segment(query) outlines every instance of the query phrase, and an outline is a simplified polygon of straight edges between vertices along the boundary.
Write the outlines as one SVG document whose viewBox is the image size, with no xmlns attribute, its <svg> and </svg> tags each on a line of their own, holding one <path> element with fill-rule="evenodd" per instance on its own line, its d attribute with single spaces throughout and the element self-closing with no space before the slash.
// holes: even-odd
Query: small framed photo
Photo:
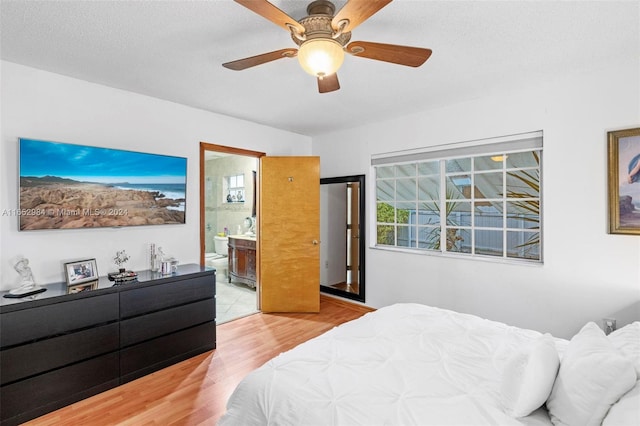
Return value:
<svg viewBox="0 0 640 426">
<path fill-rule="evenodd" d="M 67 286 L 67 294 L 74 294 L 97 289 L 99 281 L 95 279 L 95 281 L 86 282 L 81 284 Z"/>
<path fill-rule="evenodd" d="M 64 263 L 67 285 L 69 286 L 73 286 L 98 280 L 98 275 L 96 259 L 88 259 L 71 262 Z"/>
<path fill-rule="evenodd" d="M 640 235 L 640 128 L 633 128 L 608 132 L 608 178 L 609 200 L 609 234 L 621 234 Z"/>
</svg>

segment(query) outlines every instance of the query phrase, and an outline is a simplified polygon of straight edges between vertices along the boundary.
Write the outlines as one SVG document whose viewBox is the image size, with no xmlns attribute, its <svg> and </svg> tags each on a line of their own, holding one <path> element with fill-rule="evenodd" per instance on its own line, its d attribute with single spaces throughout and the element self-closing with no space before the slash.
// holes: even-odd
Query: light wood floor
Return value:
<svg viewBox="0 0 640 426">
<path fill-rule="evenodd" d="M 362 316 L 372 309 L 321 295 L 320 314 L 256 314 L 217 326 L 217 349 L 200 355 L 152 374 L 53 412 L 27 423 L 33 425 L 214 425 L 224 413 L 227 400 L 233 390 L 243 377 L 275 356 L 340 324 Z"/>
</svg>

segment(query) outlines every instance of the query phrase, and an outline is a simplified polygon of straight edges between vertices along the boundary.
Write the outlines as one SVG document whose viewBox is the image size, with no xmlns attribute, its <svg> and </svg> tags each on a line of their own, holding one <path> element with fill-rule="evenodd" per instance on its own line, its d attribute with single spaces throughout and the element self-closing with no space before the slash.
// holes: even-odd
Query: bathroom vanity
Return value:
<svg viewBox="0 0 640 426">
<path fill-rule="evenodd" d="M 228 237 L 228 251 L 229 267 L 228 274 L 229 282 L 238 282 L 246 284 L 253 288 L 256 288 L 256 241 L 255 237 L 239 235 L 232 235 Z"/>
</svg>

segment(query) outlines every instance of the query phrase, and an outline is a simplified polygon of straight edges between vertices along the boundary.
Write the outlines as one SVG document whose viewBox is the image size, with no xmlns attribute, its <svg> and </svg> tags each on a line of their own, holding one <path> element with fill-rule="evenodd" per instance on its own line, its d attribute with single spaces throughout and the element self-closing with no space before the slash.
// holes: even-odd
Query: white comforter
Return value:
<svg viewBox="0 0 640 426">
<path fill-rule="evenodd" d="M 500 382 L 505 361 L 520 348 L 540 336 L 538 332 L 518 328 L 468 315 L 417 304 L 397 304 L 383 308 L 335 328 L 326 333 L 274 358 L 245 378 L 238 386 L 228 401 L 227 411 L 218 424 L 222 426 L 237 425 L 461 425 L 494 425 L 551 424 L 543 409 L 524 421 L 508 417 L 500 408 Z"/>
</svg>

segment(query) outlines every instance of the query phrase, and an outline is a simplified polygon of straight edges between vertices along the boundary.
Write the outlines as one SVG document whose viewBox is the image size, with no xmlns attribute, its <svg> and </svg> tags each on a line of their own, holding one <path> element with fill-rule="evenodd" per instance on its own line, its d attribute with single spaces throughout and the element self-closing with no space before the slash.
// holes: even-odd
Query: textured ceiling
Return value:
<svg viewBox="0 0 640 426">
<path fill-rule="evenodd" d="M 29 66 L 311 136 L 475 98 L 494 92 L 516 88 L 572 70 L 579 71 L 623 61 L 631 54 L 640 57 L 640 2 L 634 1 L 428 1 L 395 0 L 354 30 L 351 39 L 431 48 L 434 55 L 421 67 L 416 69 L 347 55 L 338 74 L 342 90 L 319 95 L 315 79 L 302 71 L 296 60 L 287 58 L 242 71 L 223 69 L 222 63 L 283 48 L 295 47 L 288 32 L 232 1 L 23 1 L 1 0 L 0 49 L 1 59 Z M 276 6 L 298 20 L 306 15 L 306 1 L 272 1 Z M 345 2 L 336 0 L 337 9 Z"/>
</svg>

